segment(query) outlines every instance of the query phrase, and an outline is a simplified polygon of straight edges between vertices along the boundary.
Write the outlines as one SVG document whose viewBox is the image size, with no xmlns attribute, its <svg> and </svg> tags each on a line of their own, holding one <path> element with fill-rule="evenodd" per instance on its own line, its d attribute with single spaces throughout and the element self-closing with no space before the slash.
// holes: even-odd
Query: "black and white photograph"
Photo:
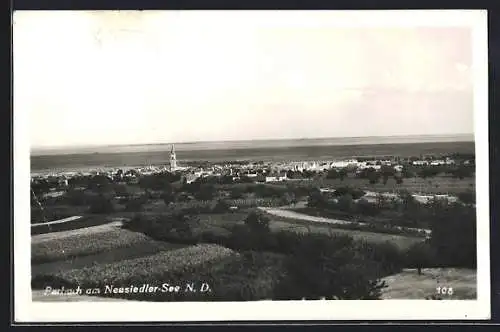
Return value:
<svg viewBox="0 0 500 332">
<path fill-rule="evenodd" d="M 486 12 L 477 10 L 406 11 L 159 11 L 18 11 L 13 14 L 13 53 L 15 301 L 16 318 L 26 321 L 157 321 L 483 319 L 490 315 L 487 45 Z"/>
</svg>

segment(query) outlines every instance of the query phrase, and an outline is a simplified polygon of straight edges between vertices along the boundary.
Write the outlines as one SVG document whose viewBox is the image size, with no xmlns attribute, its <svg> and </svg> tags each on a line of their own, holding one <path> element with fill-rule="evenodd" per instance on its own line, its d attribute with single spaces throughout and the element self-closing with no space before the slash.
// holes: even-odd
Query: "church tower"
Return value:
<svg viewBox="0 0 500 332">
<path fill-rule="evenodd" d="M 174 144 L 172 144 L 170 155 L 170 171 L 172 172 L 176 170 L 177 169 L 177 165 L 175 149 Z"/>
</svg>

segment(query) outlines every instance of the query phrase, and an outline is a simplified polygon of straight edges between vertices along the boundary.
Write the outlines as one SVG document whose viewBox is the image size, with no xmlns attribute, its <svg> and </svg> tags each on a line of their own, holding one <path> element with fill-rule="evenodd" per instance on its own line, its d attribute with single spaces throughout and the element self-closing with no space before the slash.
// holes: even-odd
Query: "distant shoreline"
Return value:
<svg viewBox="0 0 500 332">
<path fill-rule="evenodd" d="M 181 167 L 184 162 L 201 161 L 217 162 L 236 161 L 270 161 L 279 162 L 288 161 L 337 160 L 364 157 L 399 156 L 403 158 L 412 156 L 427 155 L 438 155 L 454 153 L 462 153 L 475 154 L 475 143 L 470 141 L 460 142 L 448 142 L 403 143 L 381 144 L 362 144 L 291 146 L 239 148 L 226 148 L 197 150 L 177 149 L 177 159 Z M 38 171 L 98 168 L 107 168 L 156 165 L 168 165 L 170 156 L 168 148 L 159 150 L 121 151 L 94 153 L 80 153 L 31 156 L 31 173 Z"/>
<path fill-rule="evenodd" d="M 327 146 L 360 145 L 401 144 L 424 143 L 463 142 L 474 142 L 474 134 L 450 134 L 448 135 L 428 135 L 386 136 L 346 137 L 314 138 L 277 139 L 242 140 L 185 142 L 136 144 L 110 145 L 96 146 L 61 147 L 47 148 L 33 148 L 31 151 L 31 156 L 88 154 L 136 152 L 151 151 L 166 151 L 174 143 L 177 151 L 217 150 L 226 149 L 279 148 L 287 147 L 292 148 L 297 148 L 311 146 Z"/>
</svg>

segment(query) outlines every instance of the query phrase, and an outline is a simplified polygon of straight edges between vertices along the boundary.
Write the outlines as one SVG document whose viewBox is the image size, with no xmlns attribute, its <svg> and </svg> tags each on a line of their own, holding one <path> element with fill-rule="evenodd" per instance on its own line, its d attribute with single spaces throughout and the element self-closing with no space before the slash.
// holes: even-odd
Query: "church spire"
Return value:
<svg viewBox="0 0 500 332">
<path fill-rule="evenodd" d="M 174 144 L 173 143 L 171 147 L 170 160 L 170 171 L 175 171 L 177 167 L 176 161 L 176 157 Z"/>
</svg>

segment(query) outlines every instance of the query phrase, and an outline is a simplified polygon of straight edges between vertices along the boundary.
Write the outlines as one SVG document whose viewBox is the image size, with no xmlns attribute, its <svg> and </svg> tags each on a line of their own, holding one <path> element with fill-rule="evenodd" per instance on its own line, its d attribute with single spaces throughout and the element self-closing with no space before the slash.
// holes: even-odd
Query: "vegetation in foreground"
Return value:
<svg viewBox="0 0 500 332">
<path fill-rule="evenodd" d="M 152 245 L 156 244 L 159 248 L 166 245 L 164 243 L 152 241 L 149 237 L 143 234 L 122 229 L 103 232 L 88 234 L 77 235 L 46 241 L 34 243 L 31 244 L 31 250 L 32 254 L 31 259 L 32 263 L 36 264 L 54 261 L 69 259 L 76 257 L 91 255 L 110 250 L 120 248 L 135 247 L 145 243 Z"/>
<path fill-rule="evenodd" d="M 135 215 L 125 228 L 145 235 L 158 241 L 193 246 L 183 251 L 160 252 L 151 256 L 36 276 L 33 280 L 33 287 L 42 287 L 48 284 L 57 285 L 101 287 L 111 281 L 118 285 L 132 282 L 162 284 L 166 279 L 183 284 L 188 280 L 198 281 L 209 280 L 216 291 L 208 297 L 213 300 L 306 299 L 379 299 L 386 284 L 383 277 L 396 274 L 406 268 L 415 268 L 418 276 L 424 268 L 442 266 L 476 268 L 475 217 L 474 195 L 462 195 L 460 204 L 443 202 L 436 200 L 427 205 L 416 204 L 403 190 L 398 200 L 374 204 L 363 200 L 358 191 L 343 192 L 335 197 L 326 197 L 313 188 L 297 186 L 242 184 L 214 184 L 210 178 L 193 184 L 177 183 L 169 176 L 144 178 L 138 185 L 143 189 L 139 194 L 126 192 L 132 185 L 118 188 L 101 178 L 84 190 L 73 188 L 63 197 L 54 199 L 55 203 L 72 204 L 88 208 L 88 213 L 101 216 L 121 212 Z M 235 207 L 240 211 L 260 205 L 264 202 L 269 206 L 293 204 L 303 197 L 309 197 L 309 208 L 332 214 L 342 213 L 367 219 L 377 231 L 389 226 L 429 227 L 433 233 L 427 241 L 420 241 L 407 250 L 398 247 L 392 243 L 377 243 L 355 240 L 350 236 L 309 232 L 271 231 L 272 223 L 268 216 L 258 211 L 246 212 L 242 221 L 216 226 L 203 222 L 207 215 L 227 215 L 229 219 L 237 219 L 230 208 Z M 91 245 L 87 249 L 86 244 L 77 246 L 76 254 L 96 252 Z M 67 259 L 55 249 L 46 248 L 46 255 L 53 255 L 57 259 Z M 148 300 L 188 299 L 185 295 L 180 297 L 149 297 Z M 150 202 L 161 200 L 161 214 Z M 206 296 L 197 295 L 188 298 L 194 300 L 207 300 Z M 211 251 L 225 254 L 211 256 Z M 95 244 L 102 250 L 107 246 Z M 204 255 L 213 259 L 203 260 Z M 140 244 L 139 240 L 131 246 Z"/>
</svg>

